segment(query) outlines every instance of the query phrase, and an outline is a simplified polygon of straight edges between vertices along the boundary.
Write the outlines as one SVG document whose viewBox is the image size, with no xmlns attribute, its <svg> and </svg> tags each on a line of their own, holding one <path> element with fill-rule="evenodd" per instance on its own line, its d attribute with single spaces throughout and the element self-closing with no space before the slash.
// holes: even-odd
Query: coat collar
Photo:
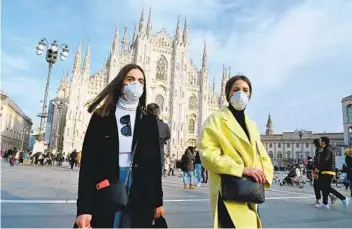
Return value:
<svg viewBox="0 0 352 229">
<path fill-rule="evenodd" d="M 248 118 L 246 114 L 245 115 L 245 123 L 247 127 L 249 134 L 249 140 L 243 129 L 234 117 L 229 108 L 225 106 L 220 109 L 220 113 L 222 118 L 225 122 L 227 127 L 230 131 L 236 135 L 244 142 L 251 146 L 255 146 L 255 142 L 253 142 L 254 137 L 253 136 L 253 124 Z"/>
</svg>

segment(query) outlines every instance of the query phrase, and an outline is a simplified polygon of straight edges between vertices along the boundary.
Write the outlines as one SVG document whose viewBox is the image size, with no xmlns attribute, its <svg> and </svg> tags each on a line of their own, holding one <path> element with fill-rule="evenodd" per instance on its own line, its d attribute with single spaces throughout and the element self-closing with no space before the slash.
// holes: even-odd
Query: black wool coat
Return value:
<svg viewBox="0 0 352 229">
<path fill-rule="evenodd" d="M 111 202 L 111 198 L 103 189 L 99 190 L 96 189 L 96 184 L 106 179 L 112 183 L 117 181 L 119 176 L 119 143 L 117 123 L 114 109 L 108 116 L 102 117 L 96 114 L 93 114 L 87 129 L 83 145 L 81 163 L 79 177 L 77 207 L 77 215 L 88 214 L 92 215 L 91 227 L 96 228 L 112 228 L 114 219 L 115 212 L 107 207 L 107 203 Z M 163 199 L 159 137 L 157 121 L 156 117 L 138 109 L 137 112 L 134 130 L 132 151 L 138 139 L 132 170 L 133 181 L 130 193 L 130 207 L 132 214 L 132 227 L 143 228 L 148 228 L 152 227 L 153 214 L 154 209 L 163 205 Z"/>
</svg>

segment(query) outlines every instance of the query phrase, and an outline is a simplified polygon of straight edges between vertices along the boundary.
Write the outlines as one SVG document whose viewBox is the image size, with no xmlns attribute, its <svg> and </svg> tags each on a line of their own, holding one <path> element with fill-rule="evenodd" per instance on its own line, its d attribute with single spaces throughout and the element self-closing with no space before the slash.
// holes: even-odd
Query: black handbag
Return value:
<svg viewBox="0 0 352 229">
<path fill-rule="evenodd" d="M 118 182 L 113 184 L 110 186 L 110 190 L 111 202 L 113 210 L 113 211 L 117 212 L 122 210 L 126 208 L 128 206 L 129 200 L 129 192 L 130 178 L 132 171 L 132 167 L 135 154 L 136 148 L 138 144 L 138 141 L 137 141 L 132 152 L 132 157 L 127 174 L 126 181 L 123 183 Z"/>
<path fill-rule="evenodd" d="M 223 174 L 221 177 L 221 196 L 224 201 L 229 201 L 247 203 L 260 204 L 265 202 L 265 197 L 264 184 L 256 182 L 254 178 L 244 175 L 242 177 L 238 177 L 230 175 Z M 262 169 L 264 170 L 263 164 L 259 150 L 258 144 L 256 142 L 256 150 L 261 162 Z"/>
</svg>

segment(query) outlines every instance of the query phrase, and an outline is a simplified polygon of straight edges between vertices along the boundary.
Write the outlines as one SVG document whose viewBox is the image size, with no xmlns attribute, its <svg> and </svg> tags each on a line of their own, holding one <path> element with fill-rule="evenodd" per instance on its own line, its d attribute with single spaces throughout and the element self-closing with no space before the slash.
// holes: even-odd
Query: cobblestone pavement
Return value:
<svg viewBox="0 0 352 229">
<path fill-rule="evenodd" d="M 23 166 L 9 167 L 7 163 L 1 162 L 1 227 L 6 228 L 34 227 L 41 228 L 47 227 L 56 228 L 72 227 L 76 210 L 75 201 L 77 197 L 77 189 L 78 169 L 70 170 L 68 166 L 60 167 L 49 167 Z M 337 201 L 329 211 L 316 209 L 309 204 L 314 200 L 312 187 L 306 184 L 302 190 L 296 187 L 281 187 L 276 183 L 271 191 L 266 192 L 267 201 L 259 207 L 264 227 L 316 228 L 351 227 L 352 223 L 352 206 L 347 210 L 342 210 L 341 202 Z M 164 191 L 165 207 L 167 212 L 165 216 L 170 228 L 202 227 L 207 228 L 212 227 L 212 221 L 210 211 L 206 184 L 194 190 L 184 190 L 182 180 L 178 175 L 164 178 Z M 345 194 L 350 194 L 341 187 L 340 191 Z"/>
</svg>

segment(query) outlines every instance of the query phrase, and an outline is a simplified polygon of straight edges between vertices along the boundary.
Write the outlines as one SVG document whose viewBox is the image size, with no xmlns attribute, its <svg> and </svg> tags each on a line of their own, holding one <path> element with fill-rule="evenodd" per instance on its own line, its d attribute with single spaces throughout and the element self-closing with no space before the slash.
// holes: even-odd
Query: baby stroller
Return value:
<svg viewBox="0 0 352 229">
<path fill-rule="evenodd" d="M 303 186 L 300 181 L 300 174 L 298 174 L 299 169 L 296 165 L 296 167 L 292 168 L 289 173 L 283 180 L 284 181 L 280 182 L 280 186 L 288 185 L 292 186 L 296 185 L 300 187 L 301 188 L 303 188 Z"/>
</svg>

